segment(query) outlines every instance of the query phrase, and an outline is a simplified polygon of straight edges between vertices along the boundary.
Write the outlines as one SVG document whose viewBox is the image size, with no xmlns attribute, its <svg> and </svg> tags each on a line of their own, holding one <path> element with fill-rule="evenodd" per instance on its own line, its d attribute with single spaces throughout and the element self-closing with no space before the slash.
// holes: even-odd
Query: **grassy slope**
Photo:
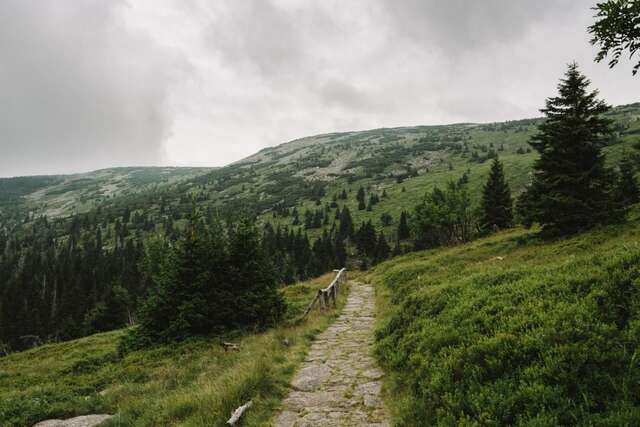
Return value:
<svg viewBox="0 0 640 427">
<path fill-rule="evenodd" d="M 340 206 L 345 205 L 349 207 L 355 224 L 370 220 L 389 237 L 395 236 L 398 219 L 402 210 L 410 211 L 424 196 L 425 192 L 436 186 L 444 187 L 448 181 L 458 179 L 466 171 L 470 172 L 469 193 L 476 202 L 490 170 L 490 161 L 479 163 L 471 161 L 470 155 L 456 154 L 446 150 L 421 154 L 433 159 L 427 171 L 419 167 L 419 176 L 409 178 L 398 184 L 395 179 L 381 175 L 369 176 L 357 169 L 351 181 L 339 176 L 329 183 L 326 196 L 321 200 L 321 207 L 330 202 L 334 193 L 339 193 L 344 187 L 348 192 L 348 201 L 338 200 Z M 504 131 L 498 129 L 503 124 L 463 126 L 464 131 L 460 131 L 460 125 L 409 128 L 405 134 L 402 129 L 388 130 L 400 139 L 394 143 L 410 146 L 423 135 L 429 135 L 430 129 L 439 128 L 443 136 L 464 132 L 472 151 L 484 154 L 478 147 L 493 145 L 496 149 L 503 144 L 505 150 L 498 152 L 513 193 L 516 197 L 528 182 L 531 167 L 538 154 L 534 152 L 518 155 L 517 150 L 529 148 L 528 139 L 537 132 L 535 121 L 508 123 Z M 625 151 L 630 152 L 632 143 L 640 141 L 640 104 L 616 107 L 608 116 L 616 122 L 629 128 L 619 136 L 619 143 L 605 148 L 608 163 L 613 164 L 620 159 Z M 357 210 L 356 192 L 362 186 L 380 194 L 386 190 L 388 197 L 384 199 L 370 212 Z M 363 150 L 363 156 L 384 157 L 378 150 L 386 143 L 359 142 L 363 140 L 374 141 L 379 137 L 375 131 L 366 131 L 366 137 L 354 138 L 353 149 L 364 144 L 374 144 Z M 412 156 L 388 160 L 385 174 L 396 168 L 397 164 L 408 163 L 416 159 Z M 319 209 L 315 202 L 304 199 L 297 205 L 302 218 L 303 211 Z M 273 223 L 291 226 L 291 218 L 272 218 L 269 213 L 263 217 Z M 382 226 L 380 218 L 385 211 L 393 216 L 394 223 L 386 227 Z M 311 237 L 322 235 L 322 230 L 313 229 L 308 231 Z M 337 154 L 344 157 L 346 150 Z M 236 197 L 242 197 L 243 193 L 238 193 Z M 454 167 L 452 171 L 449 167 L 449 163 Z"/>
<path fill-rule="evenodd" d="M 370 280 L 378 285 L 379 306 L 382 310 L 377 338 L 378 357 L 389 374 L 386 385 L 388 401 L 398 425 L 616 425 L 640 425 L 640 370 L 638 352 L 640 341 L 640 220 L 637 210 L 628 224 L 606 227 L 567 239 L 550 242 L 539 241 L 534 231 L 515 229 L 461 246 L 411 254 L 381 264 L 370 273 Z"/>
<path fill-rule="evenodd" d="M 306 322 L 297 326 L 284 326 L 261 333 L 203 339 L 131 353 L 122 359 L 117 356 L 117 343 L 124 330 L 100 334 L 65 343 L 47 345 L 0 359 L 0 426 L 25 426 L 44 419 L 94 413 L 108 413 L 119 414 L 113 426 L 156 426 L 160 425 L 209 426 L 222 426 L 233 410 L 251 398 L 255 404 L 247 414 L 242 425 L 251 426 L 264 425 L 276 411 L 294 371 L 303 358 L 313 337 L 327 326 L 335 316 L 333 312 L 326 316 L 313 313 Z M 283 292 L 290 307 L 289 319 L 297 318 L 315 294 L 316 290 L 327 285 L 334 275 L 329 274 L 315 280 L 285 288 Z M 223 339 L 241 343 L 241 352 L 225 352 L 220 344 Z M 344 304 L 344 292 L 339 304 Z M 290 345 L 283 344 L 286 338 Z"/>
</svg>

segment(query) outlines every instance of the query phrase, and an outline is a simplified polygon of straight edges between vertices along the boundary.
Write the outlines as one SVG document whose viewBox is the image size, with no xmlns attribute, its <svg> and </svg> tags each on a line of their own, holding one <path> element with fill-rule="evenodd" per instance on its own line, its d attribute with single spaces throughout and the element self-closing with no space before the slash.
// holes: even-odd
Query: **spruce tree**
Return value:
<svg viewBox="0 0 640 427">
<path fill-rule="evenodd" d="M 597 97 L 598 91 L 588 92 L 589 80 L 579 72 L 577 65 L 573 62 L 558 86 L 559 96 L 546 99 L 546 108 L 541 110 L 547 118 L 539 127 L 539 133 L 533 137 L 529 143 L 540 155 L 534 165 L 533 181 L 523 199 L 527 202 L 526 222 L 538 222 L 546 235 L 558 235 L 572 233 L 615 219 L 616 215 L 611 211 L 612 205 L 610 174 L 606 168 L 601 150 L 611 135 L 611 120 L 600 116 L 611 108 Z"/>
<path fill-rule="evenodd" d="M 365 191 L 363 187 L 360 187 L 357 193 L 356 198 L 358 202 L 358 210 L 365 210 L 366 206 L 365 201 Z"/>
<path fill-rule="evenodd" d="M 502 229 L 510 227 L 513 222 L 513 203 L 509 186 L 505 178 L 502 164 L 497 157 L 492 162 L 491 170 L 488 179 L 483 189 L 481 208 L 481 220 L 480 225 L 485 230 L 490 230 L 494 228 Z"/>
<path fill-rule="evenodd" d="M 344 206 L 340 216 L 340 225 L 338 233 L 340 239 L 345 239 L 353 236 L 354 232 L 354 228 L 352 218 L 349 210 L 347 206 Z"/>
<path fill-rule="evenodd" d="M 398 226 L 397 236 L 398 240 L 404 240 L 409 238 L 410 236 L 410 230 L 408 224 L 407 215 L 406 211 L 402 211 L 401 214 Z"/>
<path fill-rule="evenodd" d="M 396 239 L 396 241 L 395 245 L 393 249 L 392 255 L 394 256 L 398 256 L 402 254 L 402 250 L 399 239 Z"/>
<path fill-rule="evenodd" d="M 616 188 L 616 196 L 619 204 L 622 209 L 640 201 L 640 191 L 637 180 L 635 176 L 635 171 L 633 161 L 626 156 L 620 163 L 619 166 L 620 171 Z"/>
<path fill-rule="evenodd" d="M 214 303 L 223 303 L 225 297 L 229 296 L 228 290 L 232 290 L 232 297 L 230 303 L 226 306 L 234 312 L 226 320 L 221 318 L 218 325 L 225 326 L 229 325 L 231 318 L 234 326 L 243 326 L 247 325 L 264 326 L 277 322 L 285 310 L 285 303 L 277 289 L 276 271 L 268 256 L 260 243 L 260 237 L 253 218 L 243 217 L 231 228 L 229 240 L 228 261 L 228 266 L 214 266 L 223 269 L 225 275 L 220 282 L 216 283 L 211 291 L 212 297 L 208 301 L 213 312 L 210 317 L 222 311 L 221 306 L 214 310 Z M 218 257 L 213 256 L 211 260 L 216 262 Z M 215 269 L 211 265 L 210 270 Z"/>
<path fill-rule="evenodd" d="M 376 263 L 386 260 L 389 256 L 391 252 L 391 249 L 388 244 L 385 237 L 383 232 L 380 232 L 378 238 L 375 251 L 375 259 Z"/>
<path fill-rule="evenodd" d="M 293 219 L 292 224 L 293 225 L 295 226 L 300 224 L 299 213 L 296 206 L 295 208 L 294 206 L 292 214 Z"/>
<path fill-rule="evenodd" d="M 375 228 L 370 220 L 366 222 L 362 222 L 360 227 L 356 233 L 355 236 L 356 245 L 361 254 L 368 257 L 374 258 L 376 253 L 377 237 Z"/>
</svg>

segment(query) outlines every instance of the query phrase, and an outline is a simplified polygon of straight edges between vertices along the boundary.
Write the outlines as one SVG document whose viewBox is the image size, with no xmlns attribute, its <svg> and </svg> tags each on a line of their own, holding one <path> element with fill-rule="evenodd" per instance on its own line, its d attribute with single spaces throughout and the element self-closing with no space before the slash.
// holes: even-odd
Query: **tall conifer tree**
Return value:
<svg viewBox="0 0 640 427">
<path fill-rule="evenodd" d="M 357 193 L 356 198 L 358 202 L 358 209 L 361 210 L 365 210 L 366 206 L 365 201 L 365 191 L 363 187 L 360 187 Z"/>
<path fill-rule="evenodd" d="M 525 222 L 537 222 L 542 225 L 544 233 L 554 235 L 571 233 L 588 228 L 594 225 L 608 222 L 618 216 L 612 209 L 612 201 L 610 173 L 605 166 L 602 148 L 611 135 L 611 120 L 600 116 L 611 108 L 605 102 L 597 99 L 598 91 L 588 92 L 589 80 L 579 72 L 577 65 L 573 62 L 558 86 L 559 96 L 546 99 L 546 108 L 541 110 L 547 118 L 539 127 L 540 132 L 531 139 L 530 144 L 540 155 L 534 166 L 533 181 L 524 198 L 527 208 Z"/>
<path fill-rule="evenodd" d="M 352 218 L 349 210 L 347 206 L 344 206 L 340 216 L 340 224 L 338 234 L 339 238 L 344 239 L 353 236 L 354 232 L 354 228 Z"/>
<path fill-rule="evenodd" d="M 510 227 L 513 222 L 513 203 L 509 186 L 505 178 L 502 164 L 496 156 L 493 161 L 488 179 L 483 189 L 481 208 L 481 227 L 486 230 L 490 230 L 494 228 L 502 229 Z"/>
<path fill-rule="evenodd" d="M 635 170 L 633 162 L 629 157 L 625 157 L 619 164 L 620 172 L 617 185 L 617 198 L 621 208 L 625 208 L 632 204 L 637 203 L 640 199 L 640 191 L 637 180 L 635 176 Z"/>
<path fill-rule="evenodd" d="M 397 236 L 398 240 L 404 240 L 409 238 L 410 236 L 410 229 L 408 224 L 407 215 L 406 211 L 402 211 L 401 214 L 398 226 Z"/>
</svg>

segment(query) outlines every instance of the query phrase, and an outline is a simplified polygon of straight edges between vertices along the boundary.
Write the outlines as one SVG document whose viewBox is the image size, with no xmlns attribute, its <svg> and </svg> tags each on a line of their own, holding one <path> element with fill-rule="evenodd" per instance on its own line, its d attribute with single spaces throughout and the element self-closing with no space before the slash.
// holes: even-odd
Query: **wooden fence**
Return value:
<svg viewBox="0 0 640 427">
<path fill-rule="evenodd" d="M 335 308 L 338 295 L 342 286 L 347 280 L 347 271 L 345 267 L 339 270 L 333 270 L 338 273 L 329 286 L 323 289 L 318 290 L 317 294 L 305 311 L 300 320 L 304 319 L 314 307 L 319 305 L 321 309 L 326 309 L 331 305 Z"/>
</svg>

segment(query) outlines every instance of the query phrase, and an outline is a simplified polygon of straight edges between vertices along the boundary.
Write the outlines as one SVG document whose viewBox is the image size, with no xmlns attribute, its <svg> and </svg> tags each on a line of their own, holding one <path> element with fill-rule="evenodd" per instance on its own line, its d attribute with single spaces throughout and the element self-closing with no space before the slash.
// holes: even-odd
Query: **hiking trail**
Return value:
<svg viewBox="0 0 640 427">
<path fill-rule="evenodd" d="M 292 380 L 290 393 L 283 403 L 283 411 L 275 418 L 274 426 L 279 427 L 335 426 L 354 426 L 387 427 L 386 414 L 380 397 L 381 381 L 383 374 L 372 355 L 374 340 L 375 306 L 374 290 L 372 285 L 352 282 L 345 307 L 339 317 L 328 329 L 317 336 L 301 368 Z"/>
</svg>

